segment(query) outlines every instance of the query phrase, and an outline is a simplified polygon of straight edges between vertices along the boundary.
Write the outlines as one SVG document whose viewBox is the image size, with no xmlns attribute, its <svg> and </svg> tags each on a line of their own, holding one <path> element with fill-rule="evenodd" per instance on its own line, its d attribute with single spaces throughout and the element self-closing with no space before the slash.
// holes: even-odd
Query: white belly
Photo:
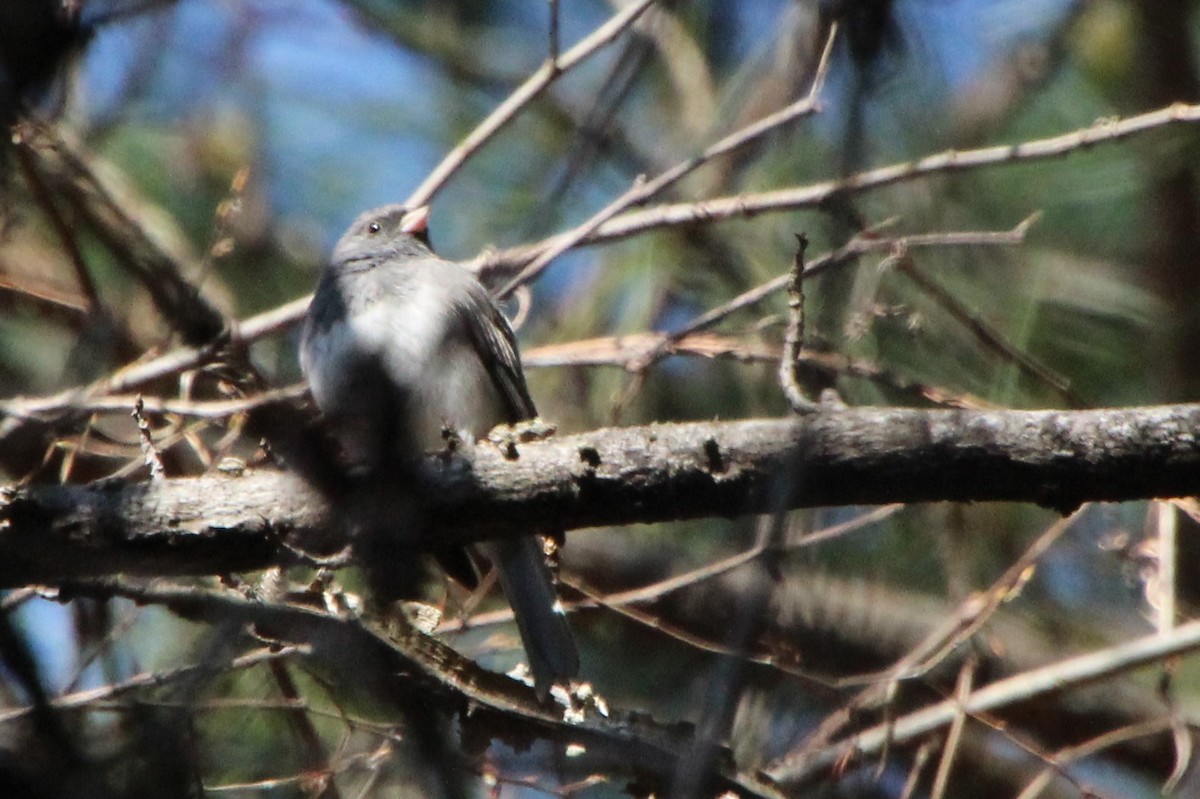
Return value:
<svg viewBox="0 0 1200 799">
<path fill-rule="evenodd" d="M 467 436 L 480 438 L 497 424 L 506 420 L 504 407 L 495 384 L 482 361 L 442 298 L 417 292 L 403 302 L 376 302 L 351 314 L 348 320 L 313 338 L 303 364 L 318 405 L 328 415 L 360 431 L 374 428 L 362 415 L 389 412 L 390 405 L 362 395 L 362 385 L 345 365 L 362 358 L 367 369 L 379 369 L 378 375 L 403 398 L 406 418 L 398 421 L 408 435 L 400 437 L 427 451 L 443 447 L 442 429 L 446 425 Z"/>
</svg>

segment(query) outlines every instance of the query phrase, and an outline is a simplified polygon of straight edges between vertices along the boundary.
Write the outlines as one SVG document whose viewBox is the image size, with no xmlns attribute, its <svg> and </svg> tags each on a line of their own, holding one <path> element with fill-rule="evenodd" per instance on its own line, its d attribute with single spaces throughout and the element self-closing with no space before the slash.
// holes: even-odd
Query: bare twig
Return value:
<svg viewBox="0 0 1200 799">
<path fill-rule="evenodd" d="M 780 346 L 697 332 L 675 342 L 673 334 L 643 333 L 598 338 L 533 348 L 522 355 L 526 369 L 611 366 L 635 372 L 667 354 L 708 358 L 728 358 L 747 363 L 778 363 L 781 356 Z M 911 380 L 863 359 L 854 359 L 834 353 L 802 351 L 799 359 L 807 367 L 829 375 L 869 380 L 922 401 L 950 407 L 975 408 L 995 407 L 983 399 Z M 45 397 L 0 399 L 0 415 L 22 420 L 51 417 L 58 414 L 126 413 L 136 400 L 136 395 L 101 393 L 109 383 L 103 382 Z M 302 383 L 242 398 L 226 400 L 188 400 L 151 396 L 143 398 L 147 413 L 220 420 L 277 400 L 302 399 L 307 392 L 307 385 Z M 197 350 L 186 348 L 118 373 L 119 382 L 147 382 L 142 380 L 130 381 L 126 377 L 157 379 L 159 371 L 169 374 L 172 368 L 187 364 L 186 369 L 201 365 L 204 360 L 190 360 L 198 355 Z"/>
<path fill-rule="evenodd" d="M 496 293 L 501 298 L 508 296 L 515 288 L 535 278 L 557 257 L 586 239 L 619 214 L 630 207 L 644 203 L 695 170 L 713 159 L 737 150 L 783 125 L 819 110 L 819 98 L 827 72 L 829 59 L 836 34 L 836 26 L 831 32 L 819 67 L 807 95 L 793 104 L 722 139 L 707 148 L 699 155 L 680 163 L 651 180 L 637 180 L 633 186 L 579 226 L 550 240 L 534 259 Z"/>
<path fill-rule="evenodd" d="M 278 659 L 268 661 L 267 666 L 278 689 L 286 702 L 294 706 L 286 712 L 298 739 L 308 775 L 322 775 L 322 790 L 310 794 L 322 799 L 340 799 L 341 794 L 332 778 L 333 769 L 328 755 L 310 716 L 303 704 L 303 696 L 290 671 L 287 663 Z"/>
<path fill-rule="evenodd" d="M 936 665 L 948 651 L 979 629 L 1003 604 L 1017 594 L 1029 578 L 1037 563 L 1049 550 L 1082 516 L 1086 505 L 1070 515 L 1055 522 L 1041 535 L 982 593 L 969 597 L 961 603 L 952 620 L 953 634 L 944 637 L 936 632 L 887 672 L 892 679 L 908 679 L 926 673 Z"/>
<path fill-rule="evenodd" d="M 915 755 L 907 778 L 900 795 L 900 799 L 911 799 L 915 792 L 925 767 L 929 760 L 935 747 L 933 741 L 928 741 L 919 747 Z"/>
<path fill-rule="evenodd" d="M 746 683 L 748 659 L 754 644 L 765 624 L 772 598 L 781 583 L 777 570 L 768 558 L 759 557 L 744 575 L 745 581 L 739 600 L 723 635 L 728 652 L 717 656 L 704 679 L 704 695 L 699 699 L 694 735 L 676 766 L 670 792 L 671 797 L 685 799 L 699 795 L 711 762 L 729 736 L 734 720 L 734 712 Z M 771 551 L 783 539 L 787 514 L 780 502 L 773 512 L 758 519 L 758 542 L 764 553 Z M 799 470 L 789 470 L 776 477 L 779 481 L 790 484 L 798 480 L 803 473 Z"/>
<path fill-rule="evenodd" d="M 569 129 L 574 135 L 571 148 L 563 157 L 563 167 L 553 186 L 545 192 L 541 207 L 552 208 L 560 206 L 565 195 L 583 171 L 594 169 L 600 156 L 621 154 L 625 172 L 633 174 L 644 174 L 659 155 L 643 152 L 617 116 L 618 109 L 631 95 L 637 79 L 649 61 L 654 46 L 644 37 L 630 37 L 609 66 L 593 97 L 586 106 L 575 108 L 564 105 L 562 112 Z M 528 220 L 524 230 L 539 229 L 546 221 L 541 216 Z"/>
<path fill-rule="evenodd" d="M 181 347 L 158 357 L 132 363 L 89 385 L 72 388 L 44 398 L 36 399 L 16 398 L 5 404 L 11 415 L 32 415 L 67 411 L 99 395 L 133 390 L 149 382 L 205 365 L 228 348 L 239 346 L 288 329 L 301 319 L 311 299 L 310 295 L 257 315 L 232 328 L 230 338 L 218 340 L 206 345 Z"/>
<path fill-rule="evenodd" d="M 38 205 L 45 213 L 74 270 L 78 286 L 87 302 L 88 308 L 92 313 L 102 313 L 104 309 L 101 305 L 99 295 L 79 247 L 75 233 L 55 203 L 41 176 L 38 172 L 34 157 L 28 149 L 23 147 L 14 148 L 26 183 Z"/>
<path fill-rule="evenodd" d="M 1111 143 L 1176 124 L 1194 124 L 1200 121 L 1200 105 L 1175 105 L 1123 120 L 1103 120 L 1089 127 L 1052 137 L 964 151 L 949 150 L 918 159 L 869 170 L 840 179 L 752 194 L 729 196 L 695 202 L 661 205 L 639 211 L 628 211 L 608 221 L 586 237 L 581 243 L 598 244 L 631 237 L 651 230 L 753 216 L 764 213 L 821 207 L 832 198 L 862 193 L 889 186 L 939 175 L 1060 157 L 1097 145 Z M 524 263 L 556 246 L 563 233 L 534 245 L 491 254 L 487 259 L 489 270 Z"/>
<path fill-rule="evenodd" d="M 131 415 L 135 420 L 137 426 L 142 453 L 145 464 L 149 467 L 151 480 L 161 480 L 165 473 L 163 463 L 154 443 L 151 431 L 144 415 L 144 405 L 142 397 L 138 396 L 135 401 Z"/>
<path fill-rule="evenodd" d="M 6 310 L 11 301 L 6 297 L 21 298 L 36 307 L 41 314 L 65 318 L 72 327 L 79 327 L 81 322 L 85 320 L 90 309 L 88 300 L 77 293 L 63 289 L 37 277 L 25 275 L 17 276 L 12 275 L 5 259 L 0 258 L 0 298 Z"/>
<path fill-rule="evenodd" d="M 1032 779 L 1015 799 L 1037 799 L 1049 785 L 1055 775 L 1060 774 L 1069 777 L 1065 769 L 1070 763 L 1088 757 L 1113 746 L 1169 731 L 1170 723 L 1169 719 L 1155 719 L 1121 728 L 1095 737 L 1082 744 L 1061 750 L 1050 759 L 1048 764 L 1034 779 Z"/>
<path fill-rule="evenodd" d="M 105 597 L 119 596 L 164 607 L 187 618 L 235 620 L 269 630 L 282 640 L 301 642 L 309 647 L 306 655 L 332 668 L 359 676 L 363 683 L 374 687 L 383 702 L 404 703 L 415 698 L 427 705 L 433 702 L 448 714 L 460 713 L 463 736 L 493 734 L 498 723 L 507 731 L 578 744 L 610 769 L 617 763 L 641 775 L 669 775 L 686 750 L 690 737 L 684 725 L 660 725 L 647 718 L 622 713 L 612 722 L 596 713 L 581 721 L 565 718 L 561 707 L 537 702 L 532 689 L 502 675 L 491 673 L 469 662 L 443 644 L 404 624 L 391 625 L 385 632 L 358 614 L 339 614 L 312 606 L 247 597 L 236 591 L 172 585 L 159 581 L 147 585 L 124 578 L 73 585 L 79 595 Z M 718 747 L 712 772 L 719 790 L 733 790 L 753 796 L 781 799 L 782 793 L 752 770 L 737 771 L 726 748 Z"/>
<path fill-rule="evenodd" d="M 405 202 L 408 207 L 426 205 L 451 176 L 457 172 L 466 162 L 525 107 L 559 77 L 613 41 L 624 32 L 655 0 L 638 0 L 614 15 L 610 19 L 560 57 L 545 63 L 537 70 L 447 155 Z"/>
<path fill-rule="evenodd" d="M 604 608 L 702 652 L 726 656 L 736 656 L 747 663 L 766 667 L 829 689 L 837 688 L 835 681 L 796 664 L 794 660 L 769 650 L 756 651 L 730 646 L 666 620 L 657 611 L 641 609 L 641 605 L 656 602 L 678 591 L 697 586 L 727 574 L 759 559 L 766 552 L 778 549 L 789 551 L 836 538 L 883 520 L 900 509 L 898 504 L 874 509 L 846 522 L 811 532 L 798 540 L 776 546 L 761 538 L 749 549 L 711 564 L 637 588 L 615 593 L 605 593 L 572 577 L 560 577 L 560 583 L 579 593 L 581 597 L 563 603 L 568 612 L 590 608 Z M 444 622 L 437 629 L 438 633 L 449 634 L 512 622 L 514 616 L 510 608 L 472 615 L 468 618 Z"/>
<path fill-rule="evenodd" d="M 952 317 L 964 326 L 983 344 L 1014 364 L 1018 369 L 1050 388 L 1073 407 L 1085 407 L 1089 404 L 1071 387 L 1069 381 L 1009 341 L 1007 337 L 976 313 L 969 309 L 957 298 L 935 280 L 919 270 L 908 253 L 898 248 L 895 261 L 899 272 L 907 277 Z"/>
<path fill-rule="evenodd" d="M 129 364 L 90 385 L 77 387 L 41 398 L 17 398 L 0 402 L 0 413 L 21 417 L 60 413 L 76 409 L 126 410 L 130 401 L 115 398 L 111 401 L 94 399 L 106 394 L 118 394 L 136 389 L 152 381 L 203 366 L 229 345 L 240 346 L 286 331 L 302 319 L 311 299 L 309 295 L 253 316 L 232 327 L 230 342 L 220 341 L 204 346 L 183 346 L 158 357 Z M 1038 217 L 1034 214 L 1009 231 L 972 231 L 920 234 L 882 238 L 858 236 L 841 248 L 809 261 L 805 268 L 805 279 L 849 262 L 863 254 L 902 246 L 909 250 L 930 247 L 953 246 L 1007 246 L 1021 243 L 1028 228 Z M 619 364 L 634 372 L 642 370 L 669 354 L 688 336 L 712 326 L 736 312 L 754 305 L 786 287 L 789 276 L 785 273 L 697 317 L 678 330 L 660 339 L 655 346 L 641 354 L 639 360 Z M 848 364 L 851 372 L 859 372 L 861 376 L 907 385 L 902 379 L 887 376 L 875 367 L 859 370 Z M 199 402 L 195 407 L 196 415 L 204 415 L 210 411 L 216 416 L 229 416 L 222 406 Z M 928 392 L 916 385 L 914 390 L 938 401 L 935 396 L 945 396 L 945 392 Z M 527 366 L 554 365 L 540 363 L 532 351 L 526 361 Z M 191 413 L 189 409 L 172 404 L 170 412 Z M 977 407 L 984 404 L 972 399 L 966 403 Z M 153 400 L 148 400 L 148 408 L 155 410 Z M 768 358 L 773 361 L 779 356 L 772 354 Z"/>
<path fill-rule="evenodd" d="M 1153 502 L 1149 511 L 1154 514 L 1156 531 L 1154 572 L 1147 590 L 1147 599 L 1155 612 L 1155 625 L 1160 633 L 1167 633 L 1175 627 L 1177 608 L 1177 556 L 1178 509 L 1171 502 Z M 1163 785 L 1163 795 L 1170 795 L 1186 774 L 1194 753 L 1194 742 L 1178 703 L 1175 685 L 1175 663 L 1167 662 L 1163 666 L 1158 685 L 1159 694 L 1169 709 L 1172 736 L 1176 754 L 1174 766 Z"/>
<path fill-rule="evenodd" d="M 50 704 L 57 709 L 73 709 L 84 708 L 110 700 L 129 692 L 146 688 L 156 688 L 197 673 L 233 671 L 250 668 L 269 661 L 287 658 L 306 653 L 310 648 L 302 645 L 286 645 L 261 648 L 237 657 L 222 665 L 207 663 L 184 666 L 173 670 L 141 673 L 120 682 L 95 688 L 76 692 L 52 699 Z M 19 707 L 0 711 L 0 725 L 28 715 L 34 709 L 30 707 Z"/>
<path fill-rule="evenodd" d="M 908 250 L 930 247 L 953 246 L 1014 246 L 1022 243 L 1030 226 L 1039 218 L 1039 214 L 1032 214 L 1009 231 L 976 231 L 921 234 L 892 237 L 878 237 L 873 229 L 856 236 L 840 248 L 810 261 L 804 266 L 804 279 L 810 279 L 830 269 L 850 263 L 866 253 L 877 251 L 891 251 L 897 248 Z M 727 301 L 694 318 L 669 335 L 659 349 L 646 353 L 643 361 L 628 367 L 633 371 L 644 369 L 663 357 L 675 343 L 697 332 L 709 328 L 737 312 L 754 306 L 787 287 L 791 279 L 791 273 L 784 273 Z"/>
<path fill-rule="evenodd" d="M 972 656 L 960 669 L 954 699 L 958 706 L 958 711 L 952 720 L 930 793 L 930 799 L 943 799 L 949 780 L 950 772 L 956 756 L 967 718 L 966 703 L 971 693 L 978 664 L 978 660 Z"/>
<path fill-rule="evenodd" d="M 758 540 L 755 545 L 744 551 L 707 565 L 633 589 L 605 594 L 564 577 L 560 579 L 582 593 L 586 598 L 564 602 L 564 609 L 568 611 L 597 607 L 603 607 L 643 623 L 648 619 L 646 614 L 628 612 L 631 606 L 657 601 L 677 591 L 696 586 L 735 570 L 760 557 L 766 550 L 765 542 Z M 808 533 L 796 541 L 785 545 L 786 550 L 798 549 L 838 538 L 886 519 L 902 508 L 898 503 L 873 509 L 845 522 Z M 513 612 L 510 608 L 472 615 L 470 618 L 441 623 L 437 632 L 457 632 L 466 628 L 477 629 L 483 626 L 507 623 L 513 621 Z M 651 626 L 664 630 L 655 619 Z M 703 648 L 711 650 L 710 643 L 705 641 Z M 695 643 L 694 637 L 688 637 L 689 642 Z M 762 662 L 770 662 L 765 657 Z"/>
<path fill-rule="evenodd" d="M 1151 602 L 1155 612 L 1156 627 L 1161 632 L 1169 632 L 1176 623 L 1176 567 L 1177 549 L 1176 542 L 1178 525 L 1175 506 L 1169 502 L 1155 502 L 1152 507 L 1155 517 L 1157 534 L 1156 549 L 1156 565 L 1154 579 L 1155 590 L 1148 593 L 1147 599 Z"/>
<path fill-rule="evenodd" d="M 805 267 L 804 256 L 808 243 L 807 236 L 798 233 L 796 250 L 793 261 L 788 288 L 788 299 L 789 311 L 782 356 L 778 368 L 778 375 L 782 391 L 793 412 L 800 414 L 812 413 L 818 406 L 805 396 L 799 384 L 799 370 L 800 356 L 804 341 L 804 298 L 803 283 Z"/>
<path fill-rule="evenodd" d="M 709 61 L 690 29 L 678 16 L 679 6 L 667 3 L 652 9 L 639 21 L 635 29 L 644 42 L 651 46 L 645 52 L 656 51 L 667 78 L 673 84 L 675 101 L 679 103 L 675 119 L 685 131 L 701 134 L 711 129 L 716 103 L 716 96 Z M 632 0 L 609 0 L 610 4 L 619 7 L 626 5 Z"/>
<path fill-rule="evenodd" d="M 279 389 L 237 399 L 204 401 L 123 395 L 71 398 L 62 404 L 49 405 L 43 400 L 0 400 L 0 415 L 26 419 L 57 412 L 86 413 L 125 413 L 140 400 L 142 412 L 159 415 L 176 415 L 200 419 L 221 420 L 279 400 L 298 400 L 304 397 L 308 390 L 307 384 L 301 383 Z"/>
<path fill-rule="evenodd" d="M 19 147 L 26 148 L 41 178 L 52 189 L 68 198 L 79 215 L 118 258 L 123 267 L 130 270 L 150 295 L 165 321 L 190 344 L 200 344 L 216 338 L 227 325 L 224 316 L 197 291 L 184 275 L 185 269 L 148 234 L 132 209 L 125 207 L 96 172 L 85 155 L 56 129 L 26 121 L 19 126 Z"/>
<path fill-rule="evenodd" d="M 1200 620 L 1178 626 L 1166 635 L 1156 633 L 1125 643 L 1095 651 L 998 681 L 976 691 L 962 704 L 956 699 L 946 700 L 899 718 L 894 725 L 879 725 L 823 748 L 804 760 L 768 770 L 772 777 L 786 783 L 797 782 L 830 767 L 847 756 L 863 756 L 878 753 L 887 742 L 903 744 L 952 724 L 962 708 L 970 715 L 993 712 L 1015 704 L 1087 684 L 1179 655 L 1200 649 Z"/>
<path fill-rule="evenodd" d="M 793 764 L 803 762 L 831 741 L 850 721 L 855 712 L 884 703 L 899 680 L 906 679 L 925 673 L 959 643 L 975 632 L 1021 584 L 1028 572 L 1048 549 L 1081 515 L 1080 511 L 1053 525 L 1044 533 L 980 596 L 971 596 L 951 615 L 908 653 L 882 674 L 856 678 L 855 682 L 869 681 L 869 685 L 837 711 L 822 721 L 808 739 L 776 762 L 774 768 L 786 770 Z"/>
</svg>

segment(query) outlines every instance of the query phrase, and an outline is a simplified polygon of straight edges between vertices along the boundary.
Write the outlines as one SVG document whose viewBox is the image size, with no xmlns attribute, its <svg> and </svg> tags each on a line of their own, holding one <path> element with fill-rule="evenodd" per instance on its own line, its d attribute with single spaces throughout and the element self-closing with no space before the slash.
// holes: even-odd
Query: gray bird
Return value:
<svg viewBox="0 0 1200 799">
<path fill-rule="evenodd" d="M 515 423 L 535 417 L 511 326 L 472 271 L 436 256 L 427 245 L 427 210 L 390 205 L 363 213 L 339 240 L 322 275 L 304 325 L 299 359 L 315 400 L 353 470 L 372 475 L 397 463 L 414 463 L 422 453 L 443 448 L 443 427 L 480 439 L 499 423 Z M 504 594 L 512 606 L 539 696 L 544 699 L 551 685 L 578 675 L 578 654 L 542 550 L 540 535 L 482 543 L 477 548 L 497 567 Z"/>
</svg>

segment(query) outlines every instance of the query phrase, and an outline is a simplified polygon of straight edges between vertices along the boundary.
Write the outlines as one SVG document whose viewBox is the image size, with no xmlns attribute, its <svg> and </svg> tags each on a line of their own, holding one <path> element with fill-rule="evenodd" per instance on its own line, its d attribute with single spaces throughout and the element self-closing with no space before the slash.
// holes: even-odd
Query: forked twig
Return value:
<svg viewBox="0 0 1200 799">
<path fill-rule="evenodd" d="M 1113 143 L 1174 124 L 1195 124 L 1200 121 L 1200 105 L 1176 104 L 1123 120 L 1107 119 L 1085 128 L 1046 138 L 963 151 L 948 150 L 911 161 L 892 164 L 858 173 L 845 178 L 757 193 L 728 196 L 693 202 L 660 205 L 638 211 L 628 211 L 605 222 L 578 243 L 596 244 L 614 241 L 658 229 L 745 217 L 766 213 L 821 207 L 832 199 L 944 174 L 1060 157 L 1101 144 Z M 556 246 L 564 233 L 533 245 L 491 254 L 487 259 L 489 270 L 522 264 Z"/>
<path fill-rule="evenodd" d="M 1080 655 L 995 682 L 972 693 L 964 703 L 949 699 L 906 715 L 891 724 L 878 725 L 841 741 L 823 747 L 804 759 L 767 769 L 774 779 L 787 783 L 796 782 L 830 767 L 848 755 L 858 756 L 875 754 L 888 744 L 903 744 L 951 724 L 963 708 L 968 715 L 982 714 L 1113 676 L 1137 668 L 1200 649 L 1200 620 L 1178 626 L 1167 635 L 1155 633 L 1121 644 Z"/>
<path fill-rule="evenodd" d="M 819 65 L 808 93 L 798 101 L 721 139 L 696 156 L 680 163 L 651 180 L 638 180 L 625 192 L 577 227 L 551 239 L 535 258 L 497 292 L 497 297 L 504 298 L 519 286 L 535 278 L 557 257 L 586 239 L 615 217 L 630 207 L 644 203 L 713 159 L 738 150 L 785 124 L 816 112 L 819 108 L 819 97 L 825 81 L 837 29 L 836 25 L 831 28 Z"/>
</svg>

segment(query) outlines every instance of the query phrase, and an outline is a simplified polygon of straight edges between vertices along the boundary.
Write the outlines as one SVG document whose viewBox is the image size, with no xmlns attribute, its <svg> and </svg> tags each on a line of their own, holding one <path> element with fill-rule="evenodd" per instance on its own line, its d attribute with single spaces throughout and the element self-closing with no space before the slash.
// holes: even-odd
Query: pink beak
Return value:
<svg viewBox="0 0 1200 799">
<path fill-rule="evenodd" d="M 402 218 L 400 227 L 403 232 L 415 235 L 427 231 L 429 212 L 429 206 L 425 205 L 407 212 Z"/>
</svg>

